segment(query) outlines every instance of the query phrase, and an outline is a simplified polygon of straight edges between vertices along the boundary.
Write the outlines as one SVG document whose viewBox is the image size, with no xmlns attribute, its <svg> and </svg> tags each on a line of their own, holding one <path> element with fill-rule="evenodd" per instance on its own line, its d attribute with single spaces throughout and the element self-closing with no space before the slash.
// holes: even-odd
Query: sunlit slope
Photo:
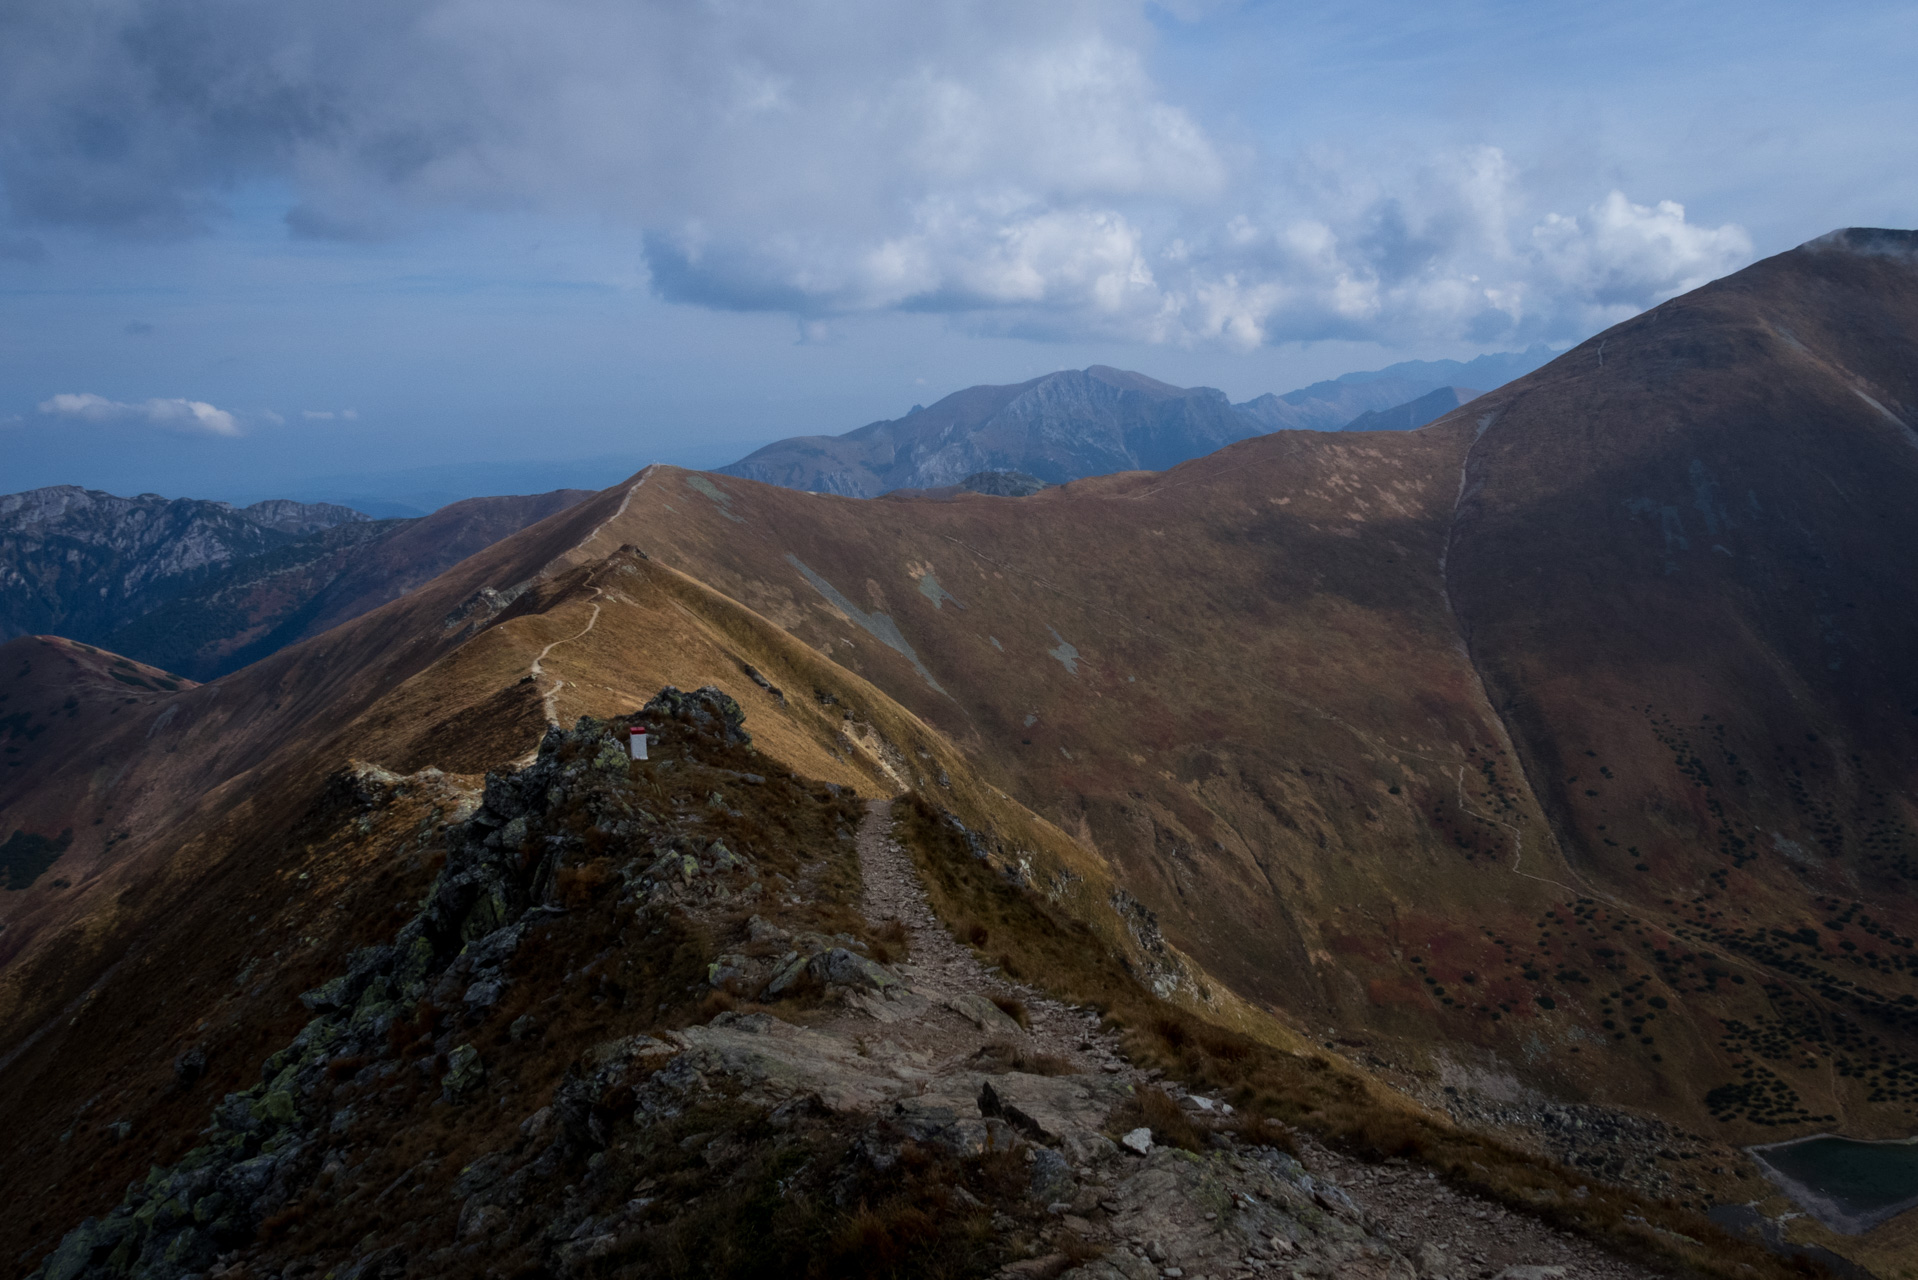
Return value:
<svg viewBox="0 0 1918 1280">
<path fill-rule="evenodd" d="M 1288 433 L 1244 442 L 1166 473 L 1111 476 L 1020 499 L 862 503 L 656 467 L 635 480 L 604 531 L 752 608 L 947 733 L 1002 787 L 1106 858 L 1172 937 L 1242 994 L 1387 1054 L 1444 1055 L 1567 1093 L 1638 1103 L 1747 1136 L 1841 1122 L 1876 1132 L 1904 1125 L 1918 1100 L 1909 870 L 1918 860 L 1909 814 L 1914 626 L 1911 271 L 1897 238 L 1800 250 L 1652 312 L 1421 432 L 1348 441 Z"/>
<path fill-rule="evenodd" d="M 1912 948 L 1914 681 L 1914 296 L 1906 241 L 1881 234 L 1779 257 L 1652 312 L 1417 433 L 1346 436 L 1279 432 L 1170 470 L 1084 480 L 1031 497 L 861 502 L 657 466 L 490 548 L 404 598 L 204 688 L 148 689 L 56 751 L 53 727 L 31 766 L 34 832 L 75 835 L 40 883 L 5 897 L 0 1018 L 37 1027 L 127 952 L 144 921 L 185 906 L 207 868 L 265 851 L 346 760 L 473 773 L 526 753 L 550 721 L 631 711 L 662 684 L 719 684 L 745 703 L 761 750 L 799 772 L 875 794 L 911 788 L 1001 838 L 1010 867 L 1067 899 L 1177 999 L 1242 997 L 1307 1033 L 1390 1063 L 1470 1069 L 1476 1079 L 1651 1107 L 1739 1140 L 1833 1126 L 1892 1133 L 1918 1116 L 1918 966 Z M 1158 928 L 1173 945 L 1160 969 L 1138 949 Z"/>
<path fill-rule="evenodd" d="M 838 662 L 866 676 L 960 743 L 1000 785 L 1110 859 L 1171 936 L 1242 993 L 1301 1017 L 1424 1035 L 1429 1012 L 1419 985 L 1387 952 L 1465 919 L 1490 922 L 1551 900 L 1557 888 L 1514 872 L 1511 859 L 1458 857 L 1453 834 L 1482 826 L 1501 787 L 1512 797 L 1498 817 L 1528 835 L 1527 874 L 1554 875 L 1553 840 L 1508 761 L 1501 733 L 1454 631 L 1438 570 L 1467 429 L 1359 441 L 1290 433 L 1248 441 L 1172 471 L 1083 481 L 1028 499 L 969 498 L 943 503 L 860 503 L 654 467 L 608 530 L 742 601 Z"/>
<path fill-rule="evenodd" d="M 664 684 L 721 685 L 746 703 L 759 751 L 780 766 L 874 796 L 915 789 L 993 839 L 994 858 L 1080 918 L 1171 996 L 1244 1024 L 1230 993 L 1208 987 L 1175 951 L 1143 947 L 1111 904 L 1113 881 L 1101 861 L 979 779 L 945 739 L 881 692 L 736 602 L 627 547 L 571 568 L 551 560 L 552 543 L 536 532 L 479 567 L 514 585 L 494 590 L 483 580 L 436 583 L 369 618 L 227 680 L 229 701 L 249 706 L 276 690 L 315 685 L 333 694 L 298 726 L 252 725 L 263 762 L 220 779 L 208 775 L 228 758 L 205 705 L 181 704 L 192 717 L 171 751 L 140 752 L 134 745 L 157 719 L 104 735 L 98 753 L 135 752 L 149 780 L 146 809 L 166 815 L 164 828 L 122 852 L 60 854 L 54 888 L 36 900 L 18 899 L 9 930 L 13 961 L 0 976 L 0 1014 L 16 1044 L 56 1026 L 53 1015 L 142 952 L 143 941 L 170 921 L 209 910 L 204 889 L 236 865 L 297 857 L 302 819 L 353 760 L 409 774 L 432 769 L 473 776 L 529 753 L 551 722 L 632 713 Z M 598 522 L 587 522 L 569 545 L 593 542 Z M 50 1068 L 58 1062 L 56 1042 L 38 1047 Z M 171 783 L 176 801 L 164 809 L 162 783 Z"/>
</svg>

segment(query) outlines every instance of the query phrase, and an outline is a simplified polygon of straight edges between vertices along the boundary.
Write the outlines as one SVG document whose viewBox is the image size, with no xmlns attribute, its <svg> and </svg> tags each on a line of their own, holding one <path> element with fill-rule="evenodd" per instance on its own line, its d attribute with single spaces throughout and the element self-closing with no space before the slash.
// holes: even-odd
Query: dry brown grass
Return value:
<svg viewBox="0 0 1918 1280">
<path fill-rule="evenodd" d="M 600 856 L 580 866 L 563 866 L 559 868 L 556 879 L 556 890 L 561 901 L 567 906 L 575 909 L 589 905 L 613 882 L 613 871 L 610 859 Z"/>
<path fill-rule="evenodd" d="M 1131 1097 L 1116 1107 L 1108 1120 L 1108 1126 L 1117 1134 L 1140 1127 L 1150 1128 L 1154 1142 L 1195 1152 L 1204 1150 L 1205 1133 L 1174 1099 L 1157 1085 L 1138 1088 Z"/>
<path fill-rule="evenodd" d="M 909 934 L 903 922 L 896 919 L 881 921 L 868 936 L 873 958 L 883 964 L 892 964 L 909 959 L 911 952 Z"/>
<path fill-rule="evenodd" d="M 976 859 L 936 811 L 918 801 L 900 807 L 901 821 L 933 906 L 944 919 L 962 921 L 961 937 L 978 927 L 1023 971 L 1038 976 L 1054 995 L 1104 1012 L 1108 1025 L 1125 1029 L 1125 1050 L 1134 1061 L 1226 1097 L 1239 1110 L 1253 1112 L 1266 1142 L 1296 1127 L 1367 1160 L 1405 1157 L 1431 1167 L 1459 1186 L 1625 1253 L 1732 1280 L 1785 1280 L 1802 1275 L 1794 1265 L 1677 1205 L 1594 1183 L 1591 1178 L 1482 1134 L 1467 1132 L 1326 1054 L 1295 1055 L 1207 1021 L 1150 995 L 1082 921 L 1061 915 L 1036 896 L 1013 887 Z M 1166 1142 L 1184 1147 L 1198 1130 L 1166 1097 L 1164 1103 L 1137 1101 L 1140 1117 L 1148 1105 L 1167 1127 Z"/>
<path fill-rule="evenodd" d="M 1296 1136 L 1290 1128 L 1277 1119 L 1251 1108 L 1238 1108 L 1229 1120 L 1227 1127 L 1238 1140 L 1249 1145 L 1271 1147 L 1295 1156 L 1298 1149 Z"/>
<path fill-rule="evenodd" d="M 1000 995 L 991 996 L 992 1003 L 1022 1028 L 1029 1030 L 1031 1023 L 1030 1014 L 1024 1002 L 1015 997 Z"/>
</svg>

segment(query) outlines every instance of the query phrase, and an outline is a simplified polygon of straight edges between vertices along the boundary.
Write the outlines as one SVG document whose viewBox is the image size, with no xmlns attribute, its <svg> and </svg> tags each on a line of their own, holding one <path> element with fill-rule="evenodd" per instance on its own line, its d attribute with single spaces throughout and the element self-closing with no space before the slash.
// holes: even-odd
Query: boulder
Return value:
<svg viewBox="0 0 1918 1280">
<path fill-rule="evenodd" d="M 787 952 L 776 965 L 772 976 L 761 992 L 761 999 L 778 999 L 791 992 L 805 975 L 810 957 L 798 951 Z"/>
<path fill-rule="evenodd" d="M 845 999 L 848 1005 L 861 1011 L 880 1023 L 912 1022 L 924 1017 L 932 1007 L 931 1001 L 902 984 L 881 991 L 849 991 Z"/>
<path fill-rule="evenodd" d="M 709 985 L 715 988 L 726 988 L 730 983 L 743 982 L 748 977 L 750 962 L 745 956 L 736 954 L 724 954 L 708 965 L 707 978 Z"/>
<path fill-rule="evenodd" d="M 448 1070 L 442 1082 L 444 1099 L 458 1102 L 485 1080 L 485 1070 L 478 1050 L 469 1044 L 462 1044 L 452 1049 L 448 1056 Z"/>
<path fill-rule="evenodd" d="M 901 985 L 900 980 L 884 966 L 841 946 L 812 957 L 807 966 L 817 978 L 830 987 L 860 988 L 882 992 Z"/>
<path fill-rule="evenodd" d="M 789 942 L 792 936 L 790 932 L 766 920 L 760 916 L 754 914 L 747 923 L 747 934 L 749 941 L 755 944 L 776 944 Z"/>
<path fill-rule="evenodd" d="M 997 1036 L 1017 1036 L 1023 1033 L 1018 1023 L 989 1000 L 974 993 L 965 993 L 946 1000 L 946 1007 L 964 1017 L 984 1033 Z"/>
</svg>

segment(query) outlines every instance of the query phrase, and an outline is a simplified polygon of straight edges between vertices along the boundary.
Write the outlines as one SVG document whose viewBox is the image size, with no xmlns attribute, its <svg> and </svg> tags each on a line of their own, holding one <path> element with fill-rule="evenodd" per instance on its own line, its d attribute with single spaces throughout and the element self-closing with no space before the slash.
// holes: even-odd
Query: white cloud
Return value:
<svg viewBox="0 0 1918 1280">
<path fill-rule="evenodd" d="M 60 393 L 38 404 L 40 413 L 95 422 L 139 422 L 186 433 L 202 433 L 228 437 L 239 436 L 241 432 L 234 415 L 205 402 L 176 398 L 155 398 L 136 403 L 115 401 L 92 393 Z"/>
<path fill-rule="evenodd" d="M 303 410 L 301 416 L 305 419 L 311 421 L 328 421 L 337 420 L 353 421 L 358 419 L 359 415 L 356 409 L 350 408 L 336 411 L 330 410 Z"/>
<path fill-rule="evenodd" d="M 671 300 L 721 309 L 790 311 L 803 326 L 836 314 L 904 309 L 954 312 L 979 329 L 1247 347 L 1328 336 L 1412 342 L 1573 337 L 1743 263 L 1752 250 L 1741 228 L 1690 225 L 1681 205 L 1594 190 L 1547 201 L 1498 147 L 1483 146 L 1409 163 L 1381 157 L 1275 157 L 1220 142 L 1152 77 L 1153 21 L 1138 0 L 924 0 L 739 0 L 695 6 L 656 0 L 557 0 L 533 7 L 504 0 L 291 0 L 263 7 L 236 0 L 110 0 L 104 10 L 33 6 L 0 47 L 0 187 L 23 220 L 96 224 L 134 234 L 184 233 L 206 223 L 221 193 L 248 179 L 289 185 L 298 197 L 286 220 L 294 235 L 355 239 L 396 235 L 440 209 L 520 210 L 625 227 L 642 235 L 653 288 Z M 113 147 L 73 147 L 76 136 L 112 136 Z M 1214 5 L 1188 0 L 1178 12 L 1194 18 Z"/>
</svg>

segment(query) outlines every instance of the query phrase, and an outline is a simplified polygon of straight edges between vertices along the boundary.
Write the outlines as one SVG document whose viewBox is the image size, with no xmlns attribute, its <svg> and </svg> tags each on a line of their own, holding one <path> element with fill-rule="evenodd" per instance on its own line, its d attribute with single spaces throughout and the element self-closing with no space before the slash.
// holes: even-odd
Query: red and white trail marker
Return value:
<svg viewBox="0 0 1918 1280">
<path fill-rule="evenodd" d="M 648 729 L 642 725 L 629 726 L 630 757 L 635 760 L 645 760 L 649 757 L 647 753 L 648 741 Z"/>
</svg>

